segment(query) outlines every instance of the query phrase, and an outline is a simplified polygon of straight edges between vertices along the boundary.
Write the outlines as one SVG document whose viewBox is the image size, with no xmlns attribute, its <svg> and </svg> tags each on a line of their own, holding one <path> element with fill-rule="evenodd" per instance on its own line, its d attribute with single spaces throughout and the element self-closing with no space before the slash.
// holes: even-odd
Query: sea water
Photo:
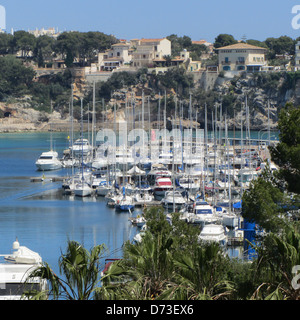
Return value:
<svg viewBox="0 0 300 320">
<path fill-rule="evenodd" d="M 63 182 L 52 182 L 46 177 L 66 176 L 71 174 L 71 170 L 65 168 L 55 171 L 41 172 L 36 170 L 35 162 L 42 152 L 49 151 L 50 145 L 49 133 L 8 133 L 0 135 L 0 254 L 6 254 L 11 253 L 13 243 L 17 237 L 21 245 L 25 246 L 41 255 L 42 259 L 50 265 L 56 273 L 59 273 L 58 260 L 62 252 L 65 252 L 68 240 L 74 240 L 80 242 L 87 250 L 91 249 L 94 245 L 103 244 L 107 247 L 104 257 L 109 258 L 122 258 L 122 246 L 125 241 L 131 240 L 138 231 L 129 221 L 130 213 L 118 212 L 106 206 L 105 198 L 99 197 L 78 198 L 73 196 L 64 196 L 61 192 Z M 68 133 L 53 133 L 53 147 L 62 156 L 63 150 L 69 146 Z M 46 178 L 44 182 L 31 182 L 31 177 L 42 177 L 43 173 Z M 138 208 L 133 214 L 138 214 Z"/>
<path fill-rule="evenodd" d="M 46 177 L 65 176 L 71 175 L 71 169 L 64 168 L 59 170 L 42 173 L 36 170 L 35 162 L 42 152 L 50 151 L 50 133 L 6 133 L 0 135 L 0 254 L 11 254 L 12 244 L 17 237 L 21 245 L 26 246 L 32 250 L 38 252 L 45 261 L 58 273 L 58 260 L 62 252 L 65 252 L 68 240 L 74 240 L 79 242 L 87 249 L 91 249 L 94 245 L 103 244 L 107 247 L 105 258 L 122 258 L 122 246 L 125 241 L 131 240 L 139 230 L 129 222 L 130 213 L 118 212 L 106 206 L 105 198 L 99 197 L 78 198 L 73 196 L 64 196 L 61 192 L 62 182 L 52 182 Z M 62 156 L 63 150 L 69 147 L 68 133 L 54 132 L 52 141 L 55 150 Z M 42 177 L 43 173 L 47 179 L 43 182 L 31 182 L 31 177 Z M 252 132 L 252 138 L 261 138 L 261 132 Z M 230 133 L 231 137 L 238 137 L 240 132 Z M 141 214 L 140 209 L 135 209 L 133 215 Z M 231 256 L 239 255 L 232 248 Z M 80 137 L 75 135 L 74 139 Z"/>
</svg>

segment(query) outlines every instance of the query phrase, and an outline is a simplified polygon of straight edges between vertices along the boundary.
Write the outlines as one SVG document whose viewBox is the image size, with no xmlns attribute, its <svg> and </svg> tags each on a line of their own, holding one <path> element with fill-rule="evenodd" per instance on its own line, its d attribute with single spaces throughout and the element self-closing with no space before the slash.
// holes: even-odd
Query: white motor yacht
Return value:
<svg viewBox="0 0 300 320">
<path fill-rule="evenodd" d="M 62 164 L 58 158 L 58 153 L 54 151 L 51 151 L 47 152 L 43 152 L 38 159 L 35 164 L 36 164 L 38 170 L 42 171 L 46 171 L 55 170 L 62 168 Z"/>
<path fill-rule="evenodd" d="M 213 223 L 217 222 L 220 218 L 217 215 L 214 208 L 209 204 L 205 201 L 196 201 L 193 206 L 193 213 L 190 215 L 189 220 L 191 223 L 204 225 L 208 223 Z"/>
<path fill-rule="evenodd" d="M 41 266 L 42 260 L 39 254 L 31 250 L 24 246 L 20 246 L 20 245 L 17 239 L 13 244 L 13 250 L 12 254 L 3 254 L 0 256 L 4 257 L 4 262 L 0 264 L 0 300 L 19 300 L 23 299 L 22 294 L 28 290 L 35 289 L 33 290 L 43 291 L 47 289 L 47 281 L 39 278 L 32 278 L 26 282 L 29 275 L 32 272 L 37 268 Z"/>
<path fill-rule="evenodd" d="M 222 225 L 214 224 L 207 224 L 206 226 L 205 224 L 198 238 L 199 241 L 212 242 L 216 242 L 220 244 L 221 245 L 226 245 L 227 243 L 227 235 L 226 235 L 224 227 Z"/>
<path fill-rule="evenodd" d="M 130 150 L 129 150 L 124 147 L 120 147 L 116 149 L 115 156 L 115 162 L 118 167 L 122 170 L 127 169 L 127 170 L 133 166 L 135 161 L 134 162 L 134 158 Z"/>
<path fill-rule="evenodd" d="M 82 138 L 78 139 L 74 142 L 73 146 L 71 146 L 71 152 L 73 151 L 74 156 L 77 157 L 82 155 L 82 153 L 84 157 L 92 151 L 92 147 L 87 139 L 80 139 Z"/>
<path fill-rule="evenodd" d="M 185 177 L 181 177 L 178 182 L 181 187 L 190 192 L 193 194 L 197 192 L 200 188 L 200 183 L 198 182 L 197 184 L 193 178 Z"/>
<path fill-rule="evenodd" d="M 168 191 L 166 192 L 164 197 L 161 201 L 161 202 L 165 207 L 172 208 L 173 204 L 178 208 L 179 207 L 183 206 L 186 202 L 186 201 L 179 191 L 175 191 L 171 190 L 173 191 Z"/>
</svg>

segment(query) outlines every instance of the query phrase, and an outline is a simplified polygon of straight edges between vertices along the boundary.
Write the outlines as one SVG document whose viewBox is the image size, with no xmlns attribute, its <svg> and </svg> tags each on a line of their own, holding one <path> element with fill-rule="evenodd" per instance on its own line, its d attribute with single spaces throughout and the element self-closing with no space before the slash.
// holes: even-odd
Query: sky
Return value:
<svg viewBox="0 0 300 320">
<path fill-rule="evenodd" d="M 232 34 L 237 41 L 243 38 L 263 41 L 269 37 L 279 37 L 285 35 L 295 39 L 300 36 L 300 28 L 295 30 L 292 26 L 292 18 L 296 19 L 297 12 L 292 14 L 292 7 L 299 5 L 299 25 L 300 23 L 300 0 L 253 0 L 249 1 L 237 0 L 113 0 L 72 0 L 53 0 L 49 1 L 39 0 L 0 0 L 0 5 L 5 8 L 6 15 L 6 33 L 12 30 L 30 30 L 53 27 L 60 31 L 99 31 L 116 36 L 118 39 L 151 38 L 161 38 L 173 34 L 181 37 L 185 35 L 194 40 L 200 40 L 204 39 L 210 42 L 214 42 L 215 38 L 222 33 Z"/>
</svg>

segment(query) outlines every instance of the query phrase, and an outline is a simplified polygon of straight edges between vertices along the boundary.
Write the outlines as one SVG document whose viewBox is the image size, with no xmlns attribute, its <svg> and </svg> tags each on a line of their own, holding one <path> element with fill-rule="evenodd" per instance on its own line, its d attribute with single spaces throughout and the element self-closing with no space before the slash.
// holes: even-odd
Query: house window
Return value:
<svg viewBox="0 0 300 320">
<path fill-rule="evenodd" d="M 225 57 L 225 63 L 228 63 L 229 62 L 229 58 L 227 57 Z"/>
<path fill-rule="evenodd" d="M 144 60 L 146 57 L 146 55 L 145 55 L 142 56 Z"/>
<path fill-rule="evenodd" d="M 119 57 L 120 56 L 120 52 L 117 52 L 117 56 Z"/>
<path fill-rule="evenodd" d="M 231 69 L 231 67 L 229 66 L 224 66 L 223 69 L 225 71 L 230 71 Z"/>
</svg>

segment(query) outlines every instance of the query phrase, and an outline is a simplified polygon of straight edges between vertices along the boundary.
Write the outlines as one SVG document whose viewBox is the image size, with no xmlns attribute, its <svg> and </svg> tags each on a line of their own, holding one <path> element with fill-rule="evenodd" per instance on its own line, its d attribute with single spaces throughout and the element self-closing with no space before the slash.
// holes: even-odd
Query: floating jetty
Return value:
<svg viewBox="0 0 300 320">
<path fill-rule="evenodd" d="M 31 177 L 30 180 L 32 182 L 42 182 L 44 181 L 57 182 L 63 181 L 67 178 L 65 177 L 58 177 L 60 176 L 53 177 L 43 176 L 41 177 Z"/>
</svg>

